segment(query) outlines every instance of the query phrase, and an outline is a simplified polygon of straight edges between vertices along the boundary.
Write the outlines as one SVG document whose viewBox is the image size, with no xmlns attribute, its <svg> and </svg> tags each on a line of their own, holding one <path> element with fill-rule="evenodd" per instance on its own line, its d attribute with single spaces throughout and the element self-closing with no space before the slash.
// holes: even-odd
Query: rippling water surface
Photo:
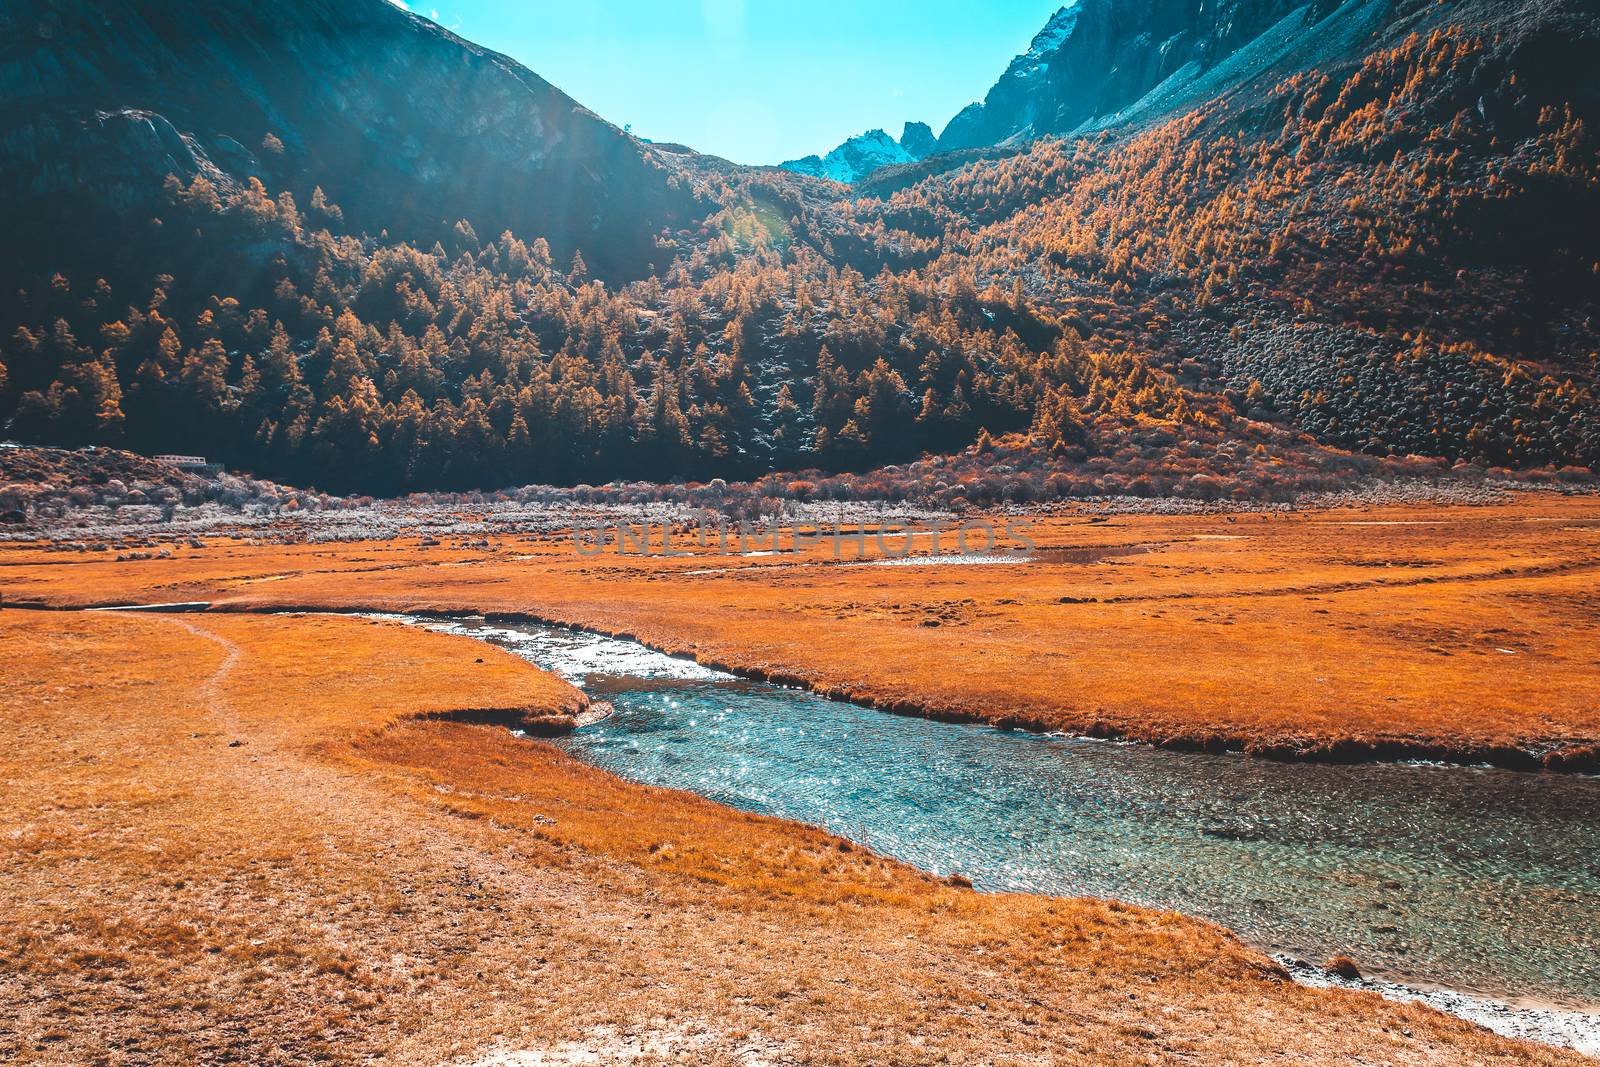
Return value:
<svg viewBox="0 0 1600 1067">
<path fill-rule="evenodd" d="M 738 808 L 815 823 L 933 872 L 966 874 L 980 888 L 1114 897 L 1212 918 L 1264 947 L 1320 961 L 1338 950 L 1396 979 L 1508 997 L 1541 997 L 1572 1004 L 1600 1005 L 1600 779 L 1423 765 L 1321 766 L 1198 754 L 899 717 L 776 686 L 747 682 L 625 642 L 555 628 L 456 621 L 446 627 L 505 645 L 613 702 L 616 714 L 557 743 L 586 761 L 633 780 L 686 789 Z"/>
</svg>

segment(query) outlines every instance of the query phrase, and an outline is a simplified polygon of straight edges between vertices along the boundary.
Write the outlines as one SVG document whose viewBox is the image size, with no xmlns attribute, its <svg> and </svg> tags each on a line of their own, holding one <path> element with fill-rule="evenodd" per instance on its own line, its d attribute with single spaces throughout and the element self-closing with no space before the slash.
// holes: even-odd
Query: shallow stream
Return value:
<svg viewBox="0 0 1600 1067">
<path fill-rule="evenodd" d="M 591 764 L 640 782 L 685 789 L 737 808 L 816 824 L 934 873 L 965 875 L 980 889 L 1111 897 L 1211 918 L 1282 958 L 1319 962 L 1340 951 L 1387 979 L 1422 987 L 1438 986 L 1497 998 L 1590 1007 L 1600 1005 L 1600 778 L 1420 764 L 1290 764 L 900 717 L 774 685 L 749 682 L 626 642 L 557 627 L 433 619 L 426 624 L 501 644 L 614 704 L 615 714 L 555 743 Z"/>
</svg>

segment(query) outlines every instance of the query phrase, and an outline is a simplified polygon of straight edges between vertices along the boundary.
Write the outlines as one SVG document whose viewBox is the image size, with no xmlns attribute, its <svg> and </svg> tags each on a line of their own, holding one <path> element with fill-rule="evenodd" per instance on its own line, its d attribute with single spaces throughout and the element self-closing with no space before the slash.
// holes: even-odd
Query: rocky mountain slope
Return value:
<svg viewBox="0 0 1600 1067">
<path fill-rule="evenodd" d="M 1248 83 L 1268 72 L 1301 69 L 1343 58 L 1367 48 L 1393 12 L 1388 0 L 1076 0 L 1056 12 L 1021 55 L 1015 57 L 982 102 L 972 103 L 949 121 L 933 146 L 914 158 L 994 146 L 1019 147 L 1040 136 L 1067 136 L 1170 116 L 1186 107 Z M 854 181 L 873 173 L 860 165 L 830 174 L 835 180 Z M 862 159 L 881 168 L 908 161 Z"/>
<path fill-rule="evenodd" d="M 1109 0 L 1081 0 L 1059 11 L 1011 65 L 984 99 L 955 116 L 940 135 L 940 151 L 1025 141 L 1044 135 L 1069 135 L 1136 119 L 1161 117 L 1201 97 L 1214 96 L 1278 66 L 1303 66 L 1337 59 L 1369 41 L 1390 12 L 1387 0 Z"/>
<path fill-rule="evenodd" d="M 147 211 L 169 173 L 186 182 L 199 175 L 225 191 L 256 177 L 276 193 L 289 190 L 305 208 L 317 186 L 343 209 L 356 229 L 430 244 L 464 218 L 488 236 L 506 229 L 544 236 L 564 262 L 580 250 L 593 270 L 634 277 L 665 256 L 654 247 L 659 231 L 687 215 L 690 198 L 651 150 L 518 64 L 382 0 L 307 0 L 270 4 L 231 0 L 203 4 L 168 0 L 15 0 L 0 10 L 0 195 L 5 233 L 20 246 L 66 227 L 93 230 L 99 220 Z"/>
</svg>

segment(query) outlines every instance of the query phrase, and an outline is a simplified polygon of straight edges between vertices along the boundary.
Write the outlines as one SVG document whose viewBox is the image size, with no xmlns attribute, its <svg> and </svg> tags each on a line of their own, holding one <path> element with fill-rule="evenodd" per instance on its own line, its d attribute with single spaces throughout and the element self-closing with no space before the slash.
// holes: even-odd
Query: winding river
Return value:
<svg viewBox="0 0 1600 1067">
<path fill-rule="evenodd" d="M 1347 952 L 1368 972 L 1417 988 L 1439 987 L 1547 1008 L 1600 1006 L 1600 778 L 1417 764 L 1322 765 L 1281 763 L 899 717 L 787 688 L 744 680 L 626 642 L 556 627 L 433 619 L 423 624 L 494 642 L 567 677 L 616 707 L 613 715 L 555 743 L 575 756 L 631 780 L 689 790 L 736 808 L 813 823 L 935 873 L 965 875 L 980 889 L 1110 897 L 1209 917 L 1290 963 Z M 1521 1008 L 1512 1014 L 1574 1020 L 1584 1034 L 1561 1042 L 1587 1047 L 1596 1017 Z M 1296 975 L 1318 977 L 1321 970 L 1300 965 Z"/>
</svg>

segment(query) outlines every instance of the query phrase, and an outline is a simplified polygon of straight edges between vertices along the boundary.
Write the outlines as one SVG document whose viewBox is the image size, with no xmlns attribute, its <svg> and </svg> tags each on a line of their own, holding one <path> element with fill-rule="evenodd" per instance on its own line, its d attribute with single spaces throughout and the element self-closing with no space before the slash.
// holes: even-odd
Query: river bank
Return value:
<svg viewBox="0 0 1600 1067">
<path fill-rule="evenodd" d="M 1600 1057 L 1600 1007 L 1579 1011 L 1535 999 L 1507 1001 L 1436 987 L 1420 987 L 1373 977 L 1344 978 L 1310 962 L 1291 957 L 1274 955 L 1295 981 L 1317 988 L 1335 988 L 1371 992 L 1398 1002 L 1423 1004 L 1484 1027 L 1500 1035 L 1565 1047 L 1591 1057 Z"/>
</svg>

